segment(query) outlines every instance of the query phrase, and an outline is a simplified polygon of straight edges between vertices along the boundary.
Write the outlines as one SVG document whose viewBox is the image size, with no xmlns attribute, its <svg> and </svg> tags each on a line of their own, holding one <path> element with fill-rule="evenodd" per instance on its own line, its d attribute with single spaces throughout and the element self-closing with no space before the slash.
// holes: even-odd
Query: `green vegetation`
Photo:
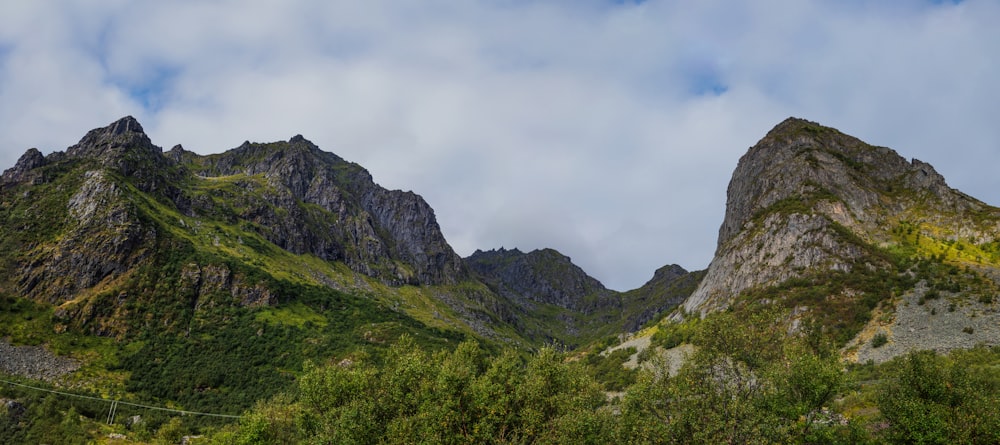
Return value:
<svg viewBox="0 0 1000 445">
<path fill-rule="evenodd" d="M 545 347 L 527 356 L 513 350 L 498 351 L 472 341 L 442 343 L 409 335 L 357 341 L 342 354 L 329 354 L 330 346 L 317 343 L 311 363 L 295 363 L 289 344 L 311 344 L 297 324 L 256 319 L 261 312 L 246 311 L 217 329 L 195 328 L 180 343 L 149 337 L 120 350 L 123 367 L 134 366 L 125 397 L 144 402 L 163 395 L 165 405 L 236 413 L 225 401 L 240 401 L 250 408 L 239 421 L 177 415 L 123 406 L 114 425 L 107 425 L 108 403 L 59 396 L 0 384 L 0 397 L 18 402 L 0 409 L 0 434 L 10 443 L 86 443 L 114 432 L 144 443 L 171 443 L 184 434 L 207 434 L 206 442 L 225 444 L 299 443 L 412 443 L 415 437 L 434 443 L 621 443 L 648 444 L 723 443 L 997 443 L 1000 419 L 994 407 L 1000 405 L 1000 348 L 957 351 L 945 357 L 922 351 L 879 365 L 843 365 L 831 340 L 806 323 L 797 334 L 787 334 L 787 312 L 776 305 L 748 305 L 662 329 L 667 339 L 678 334 L 696 347 L 677 374 L 670 377 L 654 356 L 647 370 L 619 373 L 613 368 L 634 350 L 623 349 L 609 355 L 564 353 Z M 240 370 L 215 377 L 196 369 L 215 367 L 210 358 Z M 148 379 L 165 386 L 189 380 L 197 386 L 135 387 Z M 304 318 L 326 317 L 328 330 L 335 324 L 330 314 L 312 308 Z M 261 354 L 270 354 L 278 366 L 258 366 Z M 142 423 L 126 426 L 125 418 L 142 415 Z M 374 324 L 365 321 L 354 328 L 368 331 Z M 622 391 L 621 397 L 607 397 L 606 390 Z M 70 391 L 96 398 L 98 392 Z M 198 366 L 180 367 L 189 359 Z M 156 372 L 180 377 L 155 377 Z"/>
<path fill-rule="evenodd" d="M 856 267 L 847 272 L 833 271 L 825 273 L 811 273 L 799 278 L 790 279 L 776 286 L 751 289 L 742 294 L 737 304 L 751 304 L 755 302 L 776 299 L 787 308 L 805 307 L 810 308 L 811 321 L 818 326 L 823 326 L 827 335 L 831 336 L 838 345 L 844 345 L 858 333 L 870 319 L 872 310 L 881 302 L 898 295 L 905 289 L 911 288 L 914 284 L 912 278 L 905 274 L 897 273 L 892 269 Z"/>
<path fill-rule="evenodd" d="M 889 424 L 882 436 L 893 443 L 949 444 L 953 443 L 986 444 L 1000 443 L 1000 412 L 997 407 L 1000 402 L 1000 350 L 977 349 L 952 353 L 950 357 L 939 356 L 930 351 L 913 353 L 886 366 L 886 377 L 877 392 L 877 405 L 882 417 Z"/>
<path fill-rule="evenodd" d="M 651 344 L 657 346 L 667 349 L 673 348 L 683 343 L 689 343 L 693 342 L 695 334 L 699 332 L 701 319 L 697 317 L 688 317 L 684 321 L 677 323 L 661 323 L 657 328 L 651 339 Z"/>
<path fill-rule="evenodd" d="M 878 348 L 888 343 L 888 338 L 887 334 L 883 332 L 879 332 L 872 338 L 871 343 L 871 348 Z"/>
<path fill-rule="evenodd" d="M 606 391 L 622 391 L 635 382 L 637 371 L 623 367 L 624 363 L 638 351 L 633 347 L 618 349 L 606 355 L 600 350 L 595 349 L 585 355 L 584 360 L 585 368 L 595 381 L 600 382 Z"/>
<path fill-rule="evenodd" d="M 0 404 L 0 437 L 7 443 L 38 444 L 42 443 L 77 444 L 89 444 L 90 429 L 94 427 L 94 420 L 107 413 L 107 405 L 95 400 L 74 399 L 70 402 L 66 397 L 2 384 L 0 388 L 0 397 L 16 400 L 17 403 Z M 96 394 L 78 393 L 82 395 L 93 396 Z"/>
<path fill-rule="evenodd" d="M 238 429 L 218 434 L 214 440 L 219 443 L 263 444 L 268 443 L 411 443 L 416 439 L 430 443 L 521 443 L 553 441 L 579 433 L 600 433 L 595 430 L 580 430 L 592 426 L 591 420 L 606 418 L 597 411 L 606 399 L 597 384 L 584 373 L 580 366 L 564 362 L 562 355 L 550 348 L 544 348 L 527 360 L 511 351 L 490 357 L 474 342 L 461 343 L 454 351 L 431 354 L 404 338 L 390 349 L 383 364 L 378 366 L 368 362 L 312 368 L 300 379 L 295 396 L 279 398 L 260 405 L 241 421 Z"/>
<path fill-rule="evenodd" d="M 467 342 L 450 352 L 427 353 L 406 339 L 393 346 L 381 366 L 370 361 L 310 368 L 292 392 L 259 404 L 239 423 L 212 436 L 213 444 L 292 443 L 412 443 L 415 437 L 433 443 L 596 443 L 665 444 L 708 443 L 996 443 L 1000 418 L 994 408 L 1000 401 L 1000 348 L 957 352 L 946 357 L 923 351 L 882 365 L 856 365 L 845 371 L 831 343 L 816 340 L 809 332 L 790 337 L 781 323 L 782 310 L 759 307 L 710 315 L 695 328 L 696 352 L 674 377 L 656 368 L 641 373 L 635 383 L 626 386 L 621 399 L 604 397 L 597 382 L 585 372 L 585 363 L 546 347 L 527 359 L 510 351 L 495 355 L 486 354 L 476 343 Z"/>
<path fill-rule="evenodd" d="M 371 215 L 359 211 L 357 177 L 367 175 L 359 166 L 339 161 L 328 166 L 347 212 L 338 213 L 298 200 L 272 176 L 236 173 L 303 147 L 284 142 L 241 146 L 243 165 L 218 166 L 216 157 L 185 156 L 185 164 L 157 171 L 151 158 L 129 153 L 130 174 L 103 169 L 113 217 L 80 227 L 67 209 L 97 161 L 64 159 L 34 170 L 39 180 L 2 189 L 0 193 L 0 307 L 0 337 L 17 345 L 40 345 L 83 366 L 54 386 L 3 375 L 44 389 L 0 384 L 0 437 L 6 443 L 94 443 L 119 433 L 136 442 L 177 443 L 184 434 L 204 434 L 213 443 L 738 443 L 999 443 L 1000 435 L 1000 348 L 955 352 L 945 357 L 922 351 L 882 364 L 844 365 L 838 351 L 866 325 L 875 309 L 891 307 L 904 292 L 923 288 L 918 305 L 944 298 L 950 313 L 966 302 L 994 305 L 1000 288 L 977 270 L 1000 265 L 1000 241 L 989 237 L 998 213 L 992 208 L 958 215 L 937 209 L 902 180 L 858 183 L 906 205 L 905 215 L 867 215 L 883 229 L 866 234 L 827 219 L 824 231 L 852 251 L 836 271 L 798 269 L 794 279 L 745 291 L 726 311 L 701 318 L 688 314 L 682 323 L 656 322 L 650 300 L 678 301 L 695 289 L 704 272 L 616 296 L 587 281 L 582 298 L 568 311 L 564 302 L 513 304 L 477 280 L 442 286 L 389 285 L 351 270 L 347 264 L 289 251 L 281 224 L 293 221 L 309 229 L 308 242 L 336 247 L 319 255 L 356 257 L 369 239 L 342 241 L 327 230 L 336 225 L 364 227 Z M 826 127 L 801 121 L 779 137 L 810 137 L 820 143 L 796 148 L 812 168 L 835 158 L 859 178 L 868 168 L 855 149 L 868 147 Z M 799 194 L 779 200 L 754 215 L 757 224 L 774 215 L 821 215 L 818 205 L 844 202 L 821 184 L 804 181 Z M 641 353 L 642 371 L 623 368 L 634 347 L 605 353 L 624 323 L 655 325 L 650 348 Z M 555 250 L 538 251 L 534 270 L 558 290 L 579 286 L 580 271 Z M 115 273 L 98 272 L 86 286 L 73 284 L 78 263 L 58 259 L 100 257 L 105 243 L 125 250 Z M 123 405 L 109 425 L 109 399 L 218 414 L 244 414 L 238 422 Z M 415 268 L 391 257 L 365 264 L 395 284 L 410 282 Z M 33 279 L 61 292 L 24 299 L 22 270 L 57 264 Z M 690 358 L 671 376 L 658 350 L 689 344 Z M 948 219 L 972 221 L 971 232 L 954 233 Z M 890 336 L 880 331 L 870 341 L 873 349 L 887 344 Z M 602 337 L 606 340 L 583 351 L 564 351 Z M 515 256 L 500 257 L 490 267 L 510 266 Z M 372 227 L 390 245 L 386 227 Z M 821 148 L 827 140 L 838 145 L 838 151 Z"/>
</svg>

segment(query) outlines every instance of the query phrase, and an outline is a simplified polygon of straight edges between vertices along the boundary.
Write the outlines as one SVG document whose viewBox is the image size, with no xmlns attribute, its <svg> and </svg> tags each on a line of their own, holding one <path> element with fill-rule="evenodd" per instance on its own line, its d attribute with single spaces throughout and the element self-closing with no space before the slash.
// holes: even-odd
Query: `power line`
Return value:
<svg viewBox="0 0 1000 445">
<path fill-rule="evenodd" d="M 109 403 L 112 403 L 112 414 L 109 414 L 109 419 L 112 419 L 113 412 L 117 410 L 117 405 L 125 405 L 152 410 L 164 411 L 187 415 L 207 416 L 216 417 L 238 419 L 243 416 L 200 412 L 181 410 L 135 403 L 114 399 L 107 399 L 103 398 L 70 393 L 43 388 L 33 386 L 1 379 L 0 382 L 19 387 L 66 396 Z"/>
</svg>

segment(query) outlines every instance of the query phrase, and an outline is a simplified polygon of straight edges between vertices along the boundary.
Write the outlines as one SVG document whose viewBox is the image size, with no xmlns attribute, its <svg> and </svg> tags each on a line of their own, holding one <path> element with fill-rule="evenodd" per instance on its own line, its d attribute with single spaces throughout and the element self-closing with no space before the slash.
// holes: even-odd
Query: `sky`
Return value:
<svg viewBox="0 0 1000 445">
<path fill-rule="evenodd" d="M 788 116 L 806 118 L 932 164 L 952 186 L 992 205 L 1000 205 L 1000 6 L 997 0 L 938 1 L 784 0 L 614 1 L 610 0 L 178 1 L 0 1 L 0 169 L 10 168 L 30 146 L 47 154 L 75 144 L 86 132 L 127 115 L 136 116 L 154 143 L 168 150 L 177 143 L 199 154 L 219 153 L 249 141 L 270 142 L 301 134 L 322 148 L 365 167 L 384 188 L 416 191 L 433 207 L 445 237 L 461 256 L 492 248 L 557 249 L 611 289 L 639 288 L 661 265 L 678 264 L 689 270 L 705 269 L 713 256 L 726 205 L 726 187 L 741 154 Z"/>
</svg>

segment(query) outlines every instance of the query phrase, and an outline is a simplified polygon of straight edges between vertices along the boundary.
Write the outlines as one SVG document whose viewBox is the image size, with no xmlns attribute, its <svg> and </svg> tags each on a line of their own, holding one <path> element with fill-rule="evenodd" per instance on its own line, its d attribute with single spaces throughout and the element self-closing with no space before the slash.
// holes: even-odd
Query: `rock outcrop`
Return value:
<svg viewBox="0 0 1000 445">
<path fill-rule="evenodd" d="M 486 251 L 478 250 L 466 259 L 467 264 L 488 284 L 501 295 L 508 298 L 521 306 L 530 307 L 535 303 L 547 304 L 587 314 L 595 311 L 621 307 L 621 302 L 615 292 L 608 290 L 599 281 L 588 275 L 567 257 L 552 249 L 542 249 L 524 253 L 517 249 L 502 249 Z"/>
<path fill-rule="evenodd" d="M 19 158 L 14 167 L 5 170 L 0 178 L 0 186 L 7 183 L 30 182 L 35 182 L 35 177 L 31 175 L 33 170 L 45 165 L 46 161 L 44 157 L 38 149 L 34 148 L 30 148 Z"/>
<path fill-rule="evenodd" d="M 726 214 L 720 230 L 716 253 L 704 280 L 682 307 L 689 312 L 718 310 L 727 306 L 743 291 L 754 287 L 773 285 L 816 271 L 850 272 L 856 268 L 886 268 L 885 260 L 872 255 L 872 248 L 894 243 L 891 228 L 903 222 L 932 224 L 946 229 L 953 236 L 974 239 L 976 243 L 988 243 L 996 237 L 995 225 L 985 224 L 976 215 L 997 214 L 996 210 L 949 187 L 943 178 L 928 164 L 917 160 L 907 161 L 889 148 L 872 146 L 836 130 L 800 119 L 790 118 L 774 128 L 741 158 L 728 188 Z"/>
<path fill-rule="evenodd" d="M 177 147 L 171 151 L 173 158 L 185 160 L 182 164 L 204 178 L 243 176 L 249 189 L 253 187 L 252 177 L 263 177 L 265 186 L 255 196 L 242 197 L 246 204 L 236 217 L 254 222 L 260 234 L 273 243 L 293 253 L 310 253 L 329 261 L 343 261 L 356 271 L 381 279 L 392 284 L 441 284 L 456 283 L 467 275 L 460 258 L 445 241 L 432 209 L 421 197 L 411 192 L 391 191 L 378 186 L 366 170 L 331 153 L 324 152 L 300 135 L 287 141 L 267 144 L 245 143 L 239 147 L 221 154 L 202 157 L 179 154 L 184 149 Z M 195 215 L 213 211 L 195 202 L 188 210 Z M 316 212 L 310 205 L 323 210 Z"/>
<path fill-rule="evenodd" d="M 4 339 L 0 339 L 0 371 L 9 374 L 40 380 L 53 381 L 79 368 L 80 364 L 74 359 L 56 356 L 42 346 L 14 346 Z"/>
</svg>

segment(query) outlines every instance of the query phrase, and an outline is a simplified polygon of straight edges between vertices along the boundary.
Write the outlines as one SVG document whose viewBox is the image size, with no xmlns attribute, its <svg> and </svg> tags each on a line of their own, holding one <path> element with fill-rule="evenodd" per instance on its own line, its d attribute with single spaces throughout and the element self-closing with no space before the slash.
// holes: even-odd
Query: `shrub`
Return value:
<svg viewBox="0 0 1000 445">
<path fill-rule="evenodd" d="M 887 334 L 883 332 L 879 332 L 872 338 L 871 343 L 872 348 L 878 348 L 888 343 L 888 338 Z"/>
</svg>

